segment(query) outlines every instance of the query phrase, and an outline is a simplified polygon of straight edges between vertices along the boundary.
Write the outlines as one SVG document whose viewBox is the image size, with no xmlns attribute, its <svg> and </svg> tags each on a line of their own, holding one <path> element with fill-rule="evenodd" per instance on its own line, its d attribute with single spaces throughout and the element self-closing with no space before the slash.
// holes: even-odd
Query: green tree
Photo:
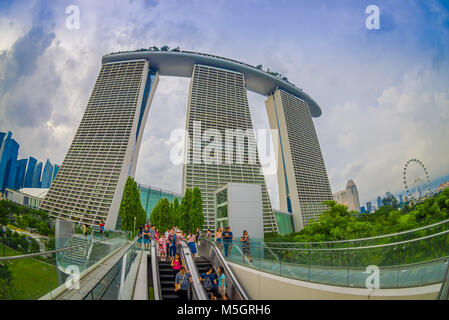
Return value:
<svg viewBox="0 0 449 320">
<path fill-rule="evenodd" d="M 188 188 L 187 188 L 185 192 L 184 196 L 181 201 L 179 217 L 179 228 L 185 231 L 189 231 L 192 227 L 190 219 L 190 209 L 192 201 L 192 190 Z"/>
<path fill-rule="evenodd" d="M 30 241 L 29 248 L 30 253 L 35 253 L 40 252 L 40 247 L 38 241 L 36 241 L 36 240 L 32 238 Z"/>
<path fill-rule="evenodd" d="M 175 198 L 172 203 L 173 210 L 172 208 L 173 214 L 174 226 L 179 226 L 180 222 L 180 206 L 179 202 L 177 198 Z"/>
<path fill-rule="evenodd" d="M 140 193 L 138 189 L 137 184 L 132 177 L 128 177 L 125 186 L 119 212 L 121 220 L 121 229 L 125 231 L 134 231 L 134 221 L 136 228 L 140 225 L 144 224 L 146 219 L 146 213 L 141 204 L 140 197 Z"/>
<path fill-rule="evenodd" d="M 6 205 L 5 206 L 6 200 L 2 200 L 1 202 L 0 200 L 0 225 L 7 225 L 9 222 L 9 214 Z"/>
<path fill-rule="evenodd" d="M 193 233 L 196 229 L 197 228 L 203 229 L 204 221 L 203 206 L 202 197 L 200 189 L 197 187 L 195 187 L 192 193 L 190 211 L 189 210 L 190 227 Z"/>
</svg>

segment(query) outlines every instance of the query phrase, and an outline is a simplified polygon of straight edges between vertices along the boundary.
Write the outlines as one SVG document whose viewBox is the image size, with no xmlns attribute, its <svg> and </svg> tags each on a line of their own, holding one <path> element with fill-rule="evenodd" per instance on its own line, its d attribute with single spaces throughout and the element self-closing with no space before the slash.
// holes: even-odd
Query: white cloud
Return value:
<svg viewBox="0 0 449 320">
<path fill-rule="evenodd" d="M 145 6 L 146 1 L 106 1 L 84 1 L 75 1 L 80 8 L 80 30 L 70 30 L 65 27 L 65 9 L 67 2 L 52 2 L 50 6 L 55 39 L 37 60 L 37 70 L 32 74 L 21 78 L 20 85 L 0 98 L 0 131 L 11 130 L 21 146 L 20 152 L 22 156 L 36 155 L 42 162 L 48 155 L 53 162 L 61 163 L 78 126 L 101 65 L 101 56 L 109 52 L 164 45 L 222 55 L 255 65 L 261 64 L 283 74 L 317 100 L 323 110 L 323 116 L 314 120 L 333 191 L 344 188 L 347 179 L 353 179 L 358 187 L 362 203 L 386 191 L 399 191 L 402 166 L 409 157 L 417 157 L 425 163 L 431 175 L 437 177 L 448 173 L 448 97 L 449 69 L 444 54 L 436 65 L 434 48 L 414 52 L 413 29 L 408 30 L 402 46 L 394 46 L 383 38 L 358 37 L 360 29 L 351 26 L 358 21 L 351 13 L 339 9 L 332 14 L 334 20 L 344 14 L 337 28 L 332 28 L 332 22 L 323 22 L 323 30 L 334 30 L 329 34 L 287 23 L 289 29 L 273 30 L 273 24 L 262 25 L 256 20 L 258 2 L 252 3 L 251 14 L 232 11 L 235 5 L 223 0 L 213 4 L 207 1 L 184 2 L 176 1 L 161 1 L 153 6 Z M 140 153 L 136 175 L 139 182 L 181 192 L 181 166 L 172 166 L 169 161 L 169 148 L 167 141 L 172 130 L 184 127 L 189 79 L 161 78 L 149 115 Z M 14 3 L 9 16 L 0 15 L 0 28 L 2 35 L 0 46 L 0 75 L 4 68 L 2 55 L 8 54 L 16 41 L 30 30 L 36 18 L 36 6 L 46 2 L 28 1 Z M 269 128 L 264 103 L 265 98 L 250 93 L 248 97 L 255 129 Z M 276 176 L 270 175 L 266 180 L 273 206 L 278 207 Z M 13 103 L 21 108 L 10 114 L 4 112 Z M 397 19 L 398 29 L 409 22 Z M 24 110 L 31 110 L 35 113 L 20 117 Z M 389 32 L 390 41 L 396 34 L 394 30 Z M 447 31 L 442 30 L 441 37 L 447 36 Z M 442 16 L 440 24 L 448 19 Z"/>
</svg>

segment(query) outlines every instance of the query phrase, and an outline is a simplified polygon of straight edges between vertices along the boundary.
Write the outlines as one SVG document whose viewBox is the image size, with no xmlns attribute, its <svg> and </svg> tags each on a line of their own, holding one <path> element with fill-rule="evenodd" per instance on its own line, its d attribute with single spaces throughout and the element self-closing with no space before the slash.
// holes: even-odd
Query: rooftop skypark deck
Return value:
<svg viewBox="0 0 449 320">
<path fill-rule="evenodd" d="M 161 76 L 191 77 L 194 65 L 198 64 L 240 72 L 244 75 L 247 88 L 249 90 L 265 96 L 270 95 L 277 88 L 281 89 L 307 102 L 309 106 L 312 117 L 319 117 L 321 114 L 321 108 L 310 96 L 301 89 L 289 82 L 248 64 L 230 59 L 208 54 L 186 51 L 155 51 L 147 49 L 141 49 L 134 51 L 112 53 L 103 56 L 102 63 L 105 64 L 119 61 L 144 59 L 149 61 L 150 68 L 157 70 Z"/>
</svg>

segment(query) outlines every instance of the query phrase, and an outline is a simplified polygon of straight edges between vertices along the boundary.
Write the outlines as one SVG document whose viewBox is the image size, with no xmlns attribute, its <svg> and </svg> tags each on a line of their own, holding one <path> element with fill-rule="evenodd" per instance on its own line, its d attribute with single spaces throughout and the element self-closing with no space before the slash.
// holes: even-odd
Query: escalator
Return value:
<svg viewBox="0 0 449 320">
<path fill-rule="evenodd" d="M 195 263 L 197 267 L 200 277 L 201 275 L 201 274 L 205 273 L 209 270 L 212 265 L 208 259 L 201 257 L 196 257 L 195 259 Z"/>
<path fill-rule="evenodd" d="M 217 272 L 217 267 L 220 267 L 223 271 L 225 275 L 226 279 L 226 295 L 229 300 L 249 300 L 249 299 L 242 287 L 239 283 L 236 277 L 227 263 L 220 251 L 213 242 L 208 240 L 203 239 L 198 241 L 198 252 L 200 256 L 195 259 L 196 264 L 200 275 L 205 272 L 213 265 L 215 275 Z"/>
<path fill-rule="evenodd" d="M 179 299 L 179 294 L 174 291 L 174 281 L 172 269 L 169 261 L 161 261 L 157 254 L 156 244 L 152 241 L 149 261 L 147 262 L 151 263 L 151 272 L 152 284 L 154 291 L 155 300 L 175 300 Z M 189 270 L 192 277 L 192 283 L 189 290 L 189 294 L 190 300 L 207 300 L 208 298 L 206 293 L 199 279 L 199 271 L 188 246 L 186 243 L 181 243 L 180 256 L 188 270 Z"/>
</svg>

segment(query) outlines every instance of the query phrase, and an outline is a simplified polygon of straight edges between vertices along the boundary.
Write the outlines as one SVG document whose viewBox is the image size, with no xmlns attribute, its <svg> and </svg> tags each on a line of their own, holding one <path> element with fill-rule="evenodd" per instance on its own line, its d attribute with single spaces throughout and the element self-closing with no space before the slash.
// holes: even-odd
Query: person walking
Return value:
<svg viewBox="0 0 449 320">
<path fill-rule="evenodd" d="M 163 233 L 158 241 L 159 246 L 158 249 L 161 261 L 165 261 L 166 260 L 167 246 L 167 242 Z"/>
<path fill-rule="evenodd" d="M 149 230 L 150 234 L 150 240 L 153 241 L 155 240 L 155 237 L 156 231 L 154 226 L 152 226 L 152 228 L 151 226 Z"/>
<path fill-rule="evenodd" d="M 190 272 L 183 267 L 181 267 L 180 271 L 176 274 L 175 279 L 175 289 L 174 291 L 179 293 L 179 299 L 182 300 L 188 300 L 188 290 L 192 281 L 193 283 L 192 278 Z"/>
<path fill-rule="evenodd" d="M 222 234 L 222 228 L 218 228 L 216 233 L 215 234 L 215 239 L 218 249 L 221 250 L 222 248 L 223 243 Z"/>
<path fill-rule="evenodd" d="M 217 295 L 218 297 L 217 290 L 218 290 L 216 277 L 213 273 L 213 267 L 211 266 L 207 272 L 201 274 L 200 279 L 206 291 L 210 296 L 211 301 L 212 300 L 217 300 Z"/>
<path fill-rule="evenodd" d="M 212 236 L 212 233 L 210 229 L 208 227 L 206 234 L 206 239 L 211 240 Z"/>
<path fill-rule="evenodd" d="M 184 238 L 180 230 L 177 230 L 176 236 L 175 240 L 176 250 L 177 251 L 179 252 L 181 249 L 181 245 L 182 241 Z"/>
<path fill-rule="evenodd" d="M 83 224 L 83 235 L 86 236 L 88 235 L 88 225 L 87 224 Z"/>
<path fill-rule="evenodd" d="M 139 249 L 142 249 L 143 240 L 143 236 L 142 234 L 144 229 L 144 225 L 140 225 L 142 226 L 139 226 L 138 231 L 139 229 L 138 237 L 139 237 L 137 241 L 137 245 Z"/>
<path fill-rule="evenodd" d="M 195 236 L 197 237 L 195 238 L 199 240 L 201 236 L 201 231 L 199 227 L 197 227 Z"/>
<path fill-rule="evenodd" d="M 187 238 L 188 245 L 192 253 L 193 257 L 194 259 L 195 257 L 197 252 L 196 245 L 195 240 L 196 242 L 196 237 L 190 230 Z"/>
<path fill-rule="evenodd" d="M 230 253 L 233 236 L 232 231 L 231 233 L 231 228 L 228 226 L 222 234 L 223 242 L 224 245 L 225 257 L 228 257 Z"/>
<path fill-rule="evenodd" d="M 223 300 L 228 300 L 226 294 L 226 277 L 224 273 L 220 267 L 217 268 L 218 280 L 218 292 Z"/>
<path fill-rule="evenodd" d="M 100 237 L 103 237 L 104 227 L 105 226 L 102 219 L 101 221 L 100 219 L 99 227 Z"/>
<path fill-rule="evenodd" d="M 250 238 L 247 230 L 244 230 L 243 233 L 242 237 L 240 239 L 242 251 L 242 262 L 244 262 L 245 254 L 248 258 L 249 263 L 250 262 L 252 261 L 250 253 Z"/>
<path fill-rule="evenodd" d="M 169 254 L 169 250 L 168 252 L 169 248 L 170 240 L 169 241 L 170 231 L 168 230 L 164 233 L 166 244 L 167 244 L 166 247 L 166 255 L 168 258 Z"/>
</svg>

